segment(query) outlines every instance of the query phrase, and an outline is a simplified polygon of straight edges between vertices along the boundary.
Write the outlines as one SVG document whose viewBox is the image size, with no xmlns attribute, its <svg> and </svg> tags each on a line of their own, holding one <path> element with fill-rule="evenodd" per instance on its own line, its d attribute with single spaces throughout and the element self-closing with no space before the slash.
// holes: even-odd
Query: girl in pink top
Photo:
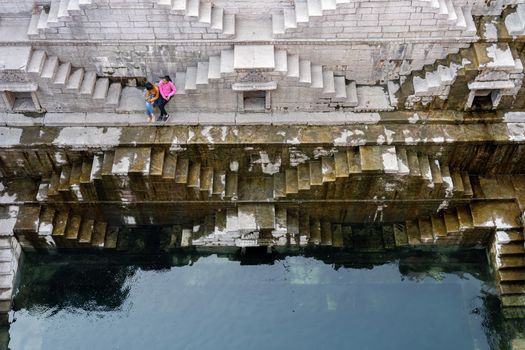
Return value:
<svg viewBox="0 0 525 350">
<path fill-rule="evenodd" d="M 159 119 L 163 121 L 167 121 L 170 117 L 165 110 L 164 107 L 168 102 L 172 96 L 176 94 L 176 87 L 171 80 L 171 78 L 167 75 L 160 80 L 158 84 L 158 88 L 161 96 L 160 100 L 157 104 L 161 112 Z"/>
</svg>

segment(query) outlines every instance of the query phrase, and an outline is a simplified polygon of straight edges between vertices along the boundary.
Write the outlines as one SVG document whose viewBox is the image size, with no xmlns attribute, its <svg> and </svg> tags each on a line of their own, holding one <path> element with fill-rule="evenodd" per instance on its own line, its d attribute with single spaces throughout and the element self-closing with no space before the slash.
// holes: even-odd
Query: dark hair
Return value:
<svg viewBox="0 0 525 350">
<path fill-rule="evenodd" d="M 171 82 L 172 81 L 169 75 L 167 75 L 162 78 L 164 79 Z"/>
<path fill-rule="evenodd" d="M 147 89 L 149 90 L 153 88 L 153 85 L 149 82 L 148 81 L 145 85 L 146 89 Z"/>
</svg>

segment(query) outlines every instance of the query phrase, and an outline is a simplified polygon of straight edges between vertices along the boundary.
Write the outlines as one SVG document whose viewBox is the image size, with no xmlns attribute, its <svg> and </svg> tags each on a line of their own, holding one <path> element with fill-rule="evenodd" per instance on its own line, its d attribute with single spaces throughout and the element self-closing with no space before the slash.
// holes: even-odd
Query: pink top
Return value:
<svg viewBox="0 0 525 350">
<path fill-rule="evenodd" d="M 166 100 L 167 100 L 172 96 L 176 94 L 176 86 L 171 81 L 165 82 L 161 80 L 158 85 L 159 90 L 162 97 Z"/>
</svg>

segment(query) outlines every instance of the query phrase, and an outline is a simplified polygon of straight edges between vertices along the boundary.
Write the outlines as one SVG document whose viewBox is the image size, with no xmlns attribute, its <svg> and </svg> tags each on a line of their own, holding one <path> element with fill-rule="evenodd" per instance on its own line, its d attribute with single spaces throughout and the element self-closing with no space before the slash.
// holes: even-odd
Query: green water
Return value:
<svg viewBox="0 0 525 350">
<path fill-rule="evenodd" d="M 325 252 L 321 254 L 286 255 L 247 251 L 246 255 L 235 254 L 217 255 L 110 256 L 100 255 L 26 255 L 21 268 L 21 278 L 9 331 L 9 349 L 90 349 L 287 349 L 429 349 L 507 349 L 514 329 L 503 322 L 484 252 L 445 254 L 401 253 L 391 256 Z"/>
</svg>

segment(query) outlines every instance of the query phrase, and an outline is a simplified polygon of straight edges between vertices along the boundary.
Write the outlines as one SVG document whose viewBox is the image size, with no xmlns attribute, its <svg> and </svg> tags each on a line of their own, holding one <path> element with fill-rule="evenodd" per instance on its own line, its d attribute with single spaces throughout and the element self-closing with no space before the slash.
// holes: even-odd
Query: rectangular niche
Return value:
<svg viewBox="0 0 525 350">
<path fill-rule="evenodd" d="M 266 91 L 258 90 L 260 91 L 247 91 L 243 92 L 243 110 L 246 112 L 265 112 L 267 108 L 266 109 L 267 103 L 267 96 L 270 94 Z"/>
<path fill-rule="evenodd" d="M 38 112 L 42 110 L 36 94 L 37 85 L 33 84 L 14 83 L 0 86 L 0 91 L 2 94 L 3 101 L 9 110 L 15 112 Z"/>
</svg>

